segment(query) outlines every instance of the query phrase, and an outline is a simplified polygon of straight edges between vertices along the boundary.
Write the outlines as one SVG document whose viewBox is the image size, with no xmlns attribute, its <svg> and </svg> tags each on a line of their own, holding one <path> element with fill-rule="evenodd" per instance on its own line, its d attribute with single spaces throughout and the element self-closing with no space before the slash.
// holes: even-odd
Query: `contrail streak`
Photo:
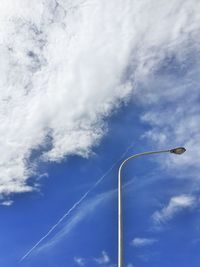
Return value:
<svg viewBox="0 0 200 267">
<path fill-rule="evenodd" d="M 57 222 L 57 223 L 53 225 L 50 229 L 35 245 L 18 261 L 21 262 L 31 254 L 40 244 L 43 240 L 47 238 L 58 225 L 68 216 L 69 216 L 74 209 L 83 202 L 90 192 L 94 190 L 102 181 L 113 169 L 118 163 L 120 160 L 124 158 L 124 157 L 132 147 L 133 145 L 133 143 L 131 143 L 123 153 L 120 158 L 120 159 L 113 163 L 111 167 L 104 173 L 90 189 L 71 207 Z"/>
</svg>

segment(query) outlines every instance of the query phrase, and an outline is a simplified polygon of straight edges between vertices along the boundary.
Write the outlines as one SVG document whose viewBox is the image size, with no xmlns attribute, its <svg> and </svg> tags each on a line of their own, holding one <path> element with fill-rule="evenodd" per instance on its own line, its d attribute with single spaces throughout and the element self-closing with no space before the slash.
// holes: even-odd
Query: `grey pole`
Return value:
<svg viewBox="0 0 200 267">
<path fill-rule="evenodd" d="M 173 148 L 175 149 L 156 151 L 146 152 L 138 154 L 133 155 L 124 160 L 121 164 L 118 171 L 118 267 L 124 267 L 124 256 L 123 237 L 123 216 L 122 211 L 123 213 L 122 204 L 122 174 L 122 169 L 125 164 L 130 160 L 141 156 L 154 154 L 167 153 L 181 154 L 185 152 L 187 150 L 183 147 L 179 147 L 177 148 Z"/>
</svg>

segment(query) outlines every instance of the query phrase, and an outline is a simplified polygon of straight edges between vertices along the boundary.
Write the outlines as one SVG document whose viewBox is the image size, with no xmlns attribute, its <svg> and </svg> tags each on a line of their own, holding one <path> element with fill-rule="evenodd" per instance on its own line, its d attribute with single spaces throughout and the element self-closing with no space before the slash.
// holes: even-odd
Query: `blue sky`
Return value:
<svg viewBox="0 0 200 267">
<path fill-rule="evenodd" d="M 124 244 L 126 267 L 161 266 L 197 267 L 200 259 L 199 253 L 200 239 L 199 209 L 200 197 L 199 187 L 200 129 L 200 90 L 199 37 L 200 27 L 199 2 L 194 0 L 188 1 L 173 0 L 169 3 L 153 0 L 132 1 L 128 0 L 103 1 L 66 1 L 45 0 L 39 3 L 31 3 L 26 0 L 3 0 L 0 15 L 2 19 L 0 30 L 1 41 L 0 52 L 1 57 L 0 68 L 2 74 L 0 80 L 0 143 L 1 147 L 0 166 L 0 235 L 0 266 L 9 267 L 17 266 L 59 267 L 94 266 L 112 267 L 117 266 L 117 174 L 120 161 L 133 154 L 153 150 L 168 149 L 179 146 L 186 146 L 187 152 L 183 155 L 165 154 L 139 158 L 129 162 L 123 172 Z"/>
</svg>

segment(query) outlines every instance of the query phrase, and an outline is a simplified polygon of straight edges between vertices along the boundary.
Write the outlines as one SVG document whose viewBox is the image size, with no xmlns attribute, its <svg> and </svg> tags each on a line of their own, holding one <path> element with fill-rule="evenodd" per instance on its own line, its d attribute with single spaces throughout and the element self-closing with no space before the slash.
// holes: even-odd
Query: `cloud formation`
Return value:
<svg viewBox="0 0 200 267">
<path fill-rule="evenodd" d="M 154 73 L 165 60 L 167 55 L 172 55 L 177 59 L 181 58 L 188 53 L 188 49 L 198 49 L 196 44 L 199 34 L 200 5 L 199 1 L 193 0 L 189 1 L 175 0 L 163 3 L 155 0 L 151 1 L 111 0 L 94 1 L 48 0 L 33 2 L 25 0 L 2 0 L 1 4 L 0 47 L 1 60 L 0 65 L 1 74 L 0 85 L 0 144 L 1 148 L 0 167 L 0 193 L 6 195 L 13 193 L 28 192 L 34 189 L 28 182 L 28 178 L 38 173 L 38 161 L 60 161 L 65 157 L 71 155 L 78 155 L 86 157 L 90 154 L 92 147 L 98 143 L 105 131 L 105 118 L 122 102 L 129 98 L 133 88 L 142 80 L 147 81 L 150 73 Z"/>
<path fill-rule="evenodd" d="M 195 197 L 188 195 L 180 195 L 171 198 L 167 206 L 166 206 L 159 211 L 154 212 L 152 216 L 153 221 L 155 225 L 161 225 L 167 222 L 172 219 L 176 215 L 180 212 L 186 209 L 190 209 L 193 208 L 196 203 L 196 201 Z"/>
<path fill-rule="evenodd" d="M 94 259 L 94 261 L 100 265 L 104 265 L 110 263 L 110 259 L 107 253 L 105 252 L 107 251 L 102 251 L 101 256 L 97 258 Z"/>
<path fill-rule="evenodd" d="M 200 140 L 199 136 L 200 126 L 199 121 L 200 117 L 199 100 L 200 95 L 199 80 L 199 75 L 200 65 L 197 63 L 193 69 L 189 69 L 187 73 L 180 77 L 172 77 L 172 74 L 168 73 L 161 75 L 156 83 L 153 81 L 149 82 L 150 87 L 155 89 L 150 92 L 146 92 L 150 94 L 147 100 L 143 98 L 144 103 L 148 106 L 141 118 L 142 122 L 149 125 L 150 129 L 144 133 L 143 138 L 147 139 L 151 145 L 157 148 L 170 147 L 182 145 L 180 146 L 186 146 L 187 152 L 180 157 L 174 156 L 165 159 L 164 163 L 160 161 L 161 164 L 166 166 L 170 169 L 177 168 L 185 175 L 187 172 L 187 177 L 199 178 L 199 166 L 200 150 L 198 149 L 200 145 L 199 140 Z M 181 67 L 185 62 L 180 62 Z M 170 109 L 168 108 L 170 104 Z"/>
<path fill-rule="evenodd" d="M 74 257 L 74 262 L 79 266 L 85 266 L 85 259 L 80 257 Z"/>
<path fill-rule="evenodd" d="M 120 158 L 112 164 L 110 168 L 108 168 L 106 172 L 101 176 L 98 179 L 77 201 L 73 204 L 71 208 L 67 210 L 57 222 L 50 228 L 48 232 L 37 241 L 34 245 L 20 260 L 21 261 L 22 261 L 39 246 L 55 229 L 66 219 L 71 215 L 71 213 L 82 205 L 87 198 L 90 193 L 98 186 L 113 169 L 119 162 L 126 155 L 130 148 L 132 148 L 133 144 L 130 144 L 125 150 L 122 154 Z M 13 201 L 8 200 L 5 200 L 0 204 L 4 205 L 9 203 L 11 206 L 12 202 Z M 127 184 L 123 186 L 127 186 Z"/>
<path fill-rule="evenodd" d="M 104 249 L 101 253 L 100 257 L 88 259 L 83 258 L 79 257 L 74 257 L 74 260 L 77 265 L 82 266 L 90 266 L 88 265 L 92 264 L 96 266 L 113 267 L 117 267 L 117 264 L 115 264 L 111 263 L 110 257 L 109 257 L 107 252 Z"/>
<path fill-rule="evenodd" d="M 157 239 L 147 238 L 141 238 L 137 237 L 139 238 L 134 238 L 131 243 L 132 246 L 137 247 L 142 247 L 151 245 L 158 241 Z"/>
</svg>

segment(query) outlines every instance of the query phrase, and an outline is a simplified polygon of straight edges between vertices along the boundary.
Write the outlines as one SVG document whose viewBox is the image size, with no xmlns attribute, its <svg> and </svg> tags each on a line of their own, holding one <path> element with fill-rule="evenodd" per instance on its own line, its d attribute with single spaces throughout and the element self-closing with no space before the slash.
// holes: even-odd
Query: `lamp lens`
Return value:
<svg viewBox="0 0 200 267">
<path fill-rule="evenodd" d="M 177 148 L 171 149 L 170 152 L 176 154 L 182 154 L 187 150 L 183 147 L 179 147 Z"/>
</svg>

